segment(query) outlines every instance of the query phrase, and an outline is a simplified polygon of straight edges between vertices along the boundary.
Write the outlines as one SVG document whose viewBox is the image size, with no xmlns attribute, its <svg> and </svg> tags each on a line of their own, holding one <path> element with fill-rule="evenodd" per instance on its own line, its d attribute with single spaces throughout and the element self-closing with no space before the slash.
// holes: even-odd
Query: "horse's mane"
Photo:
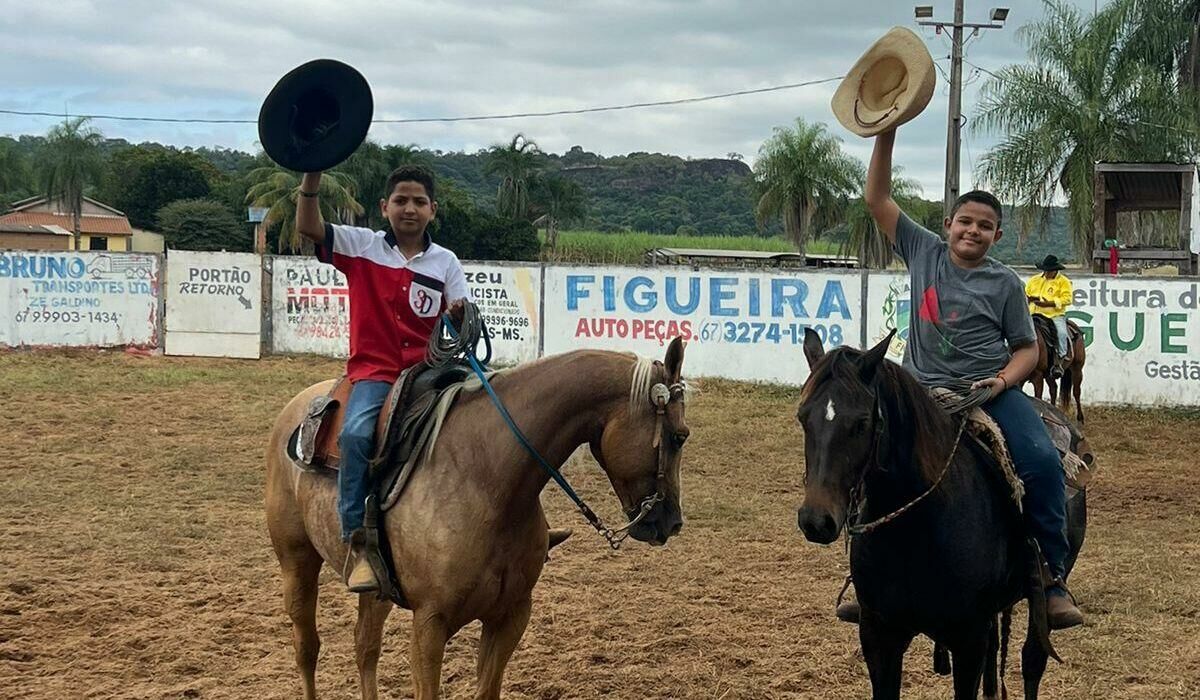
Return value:
<svg viewBox="0 0 1200 700">
<path fill-rule="evenodd" d="M 865 393 L 877 395 L 892 441 L 899 436 L 910 436 L 914 461 L 926 483 L 935 480 L 942 471 L 955 436 L 955 427 L 950 417 L 936 402 L 927 390 L 906 370 L 899 365 L 885 359 L 879 361 L 868 386 L 863 377 L 866 353 L 852 348 L 844 347 L 828 352 L 815 366 L 802 391 L 801 405 L 808 401 L 815 388 L 827 382 L 843 382 Z"/>
<path fill-rule="evenodd" d="M 629 409 L 631 415 L 637 415 L 650 409 L 648 399 L 651 386 L 657 381 L 654 361 L 648 358 L 640 356 L 635 356 L 635 360 L 630 388 Z"/>
</svg>

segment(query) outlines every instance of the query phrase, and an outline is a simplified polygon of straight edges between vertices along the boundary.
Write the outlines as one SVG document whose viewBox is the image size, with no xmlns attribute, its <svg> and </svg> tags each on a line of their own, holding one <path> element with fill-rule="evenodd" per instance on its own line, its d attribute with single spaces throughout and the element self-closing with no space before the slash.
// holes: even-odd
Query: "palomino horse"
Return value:
<svg viewBox="0 0 1200 700">
<path fill-rule="evenodd" d="M 1037 332 L 1038 356 L 1037 365 L 1028 380 L 1033 384 L 1035 398 L 1042 399 L 1043 381 L 1049 386 L 1050 403 L 1059 405 L 1064 414 L 1069 410 L 1073 393 L 1076 410 L 1076 420 L 1081 424 L 1085 421 L 1080 400 L 1084 366 L 1086 362 L 1086 350 L 1082 335 L 1072 334 L 1071 345 L 1071 357 L 1057 386 L 1049 372 L 1053 359 L 1054 350 L 1051 341 L 1054 332 L 1052 322 L 1044 316 L 1034 314 L 1034 319 Z M 1061 393 L 1061 403 L 1058 402 Z"/>
<path fill-rule="evenodd" d="M 484 391 L 460 394 L 427 461 L 415 471 L 395 507 L 385 513 L 384 524 L 404 594 L 413 611 L 410 662 L 417 700 L 438 698 L 444 647 L 451 636 L 474 619 L 482 621 L 476 698 L 499 698 L 504 670 L 530 619 L 531 595 L 548 550 L 547 523 L 538 497 L 549 477 L 518 442 Z M 633 518 L 644 504 L 654 504 L 628 531 L 635 539 L 661 546 L 682 527 L 679 474 L 681 449 L 689 433 L 685 423 L 681 374 L 684 346 L 678 338 L 669 345 L 663 364 L 616 352 L 581 350 L 542 359 L 493 376 L 493 387 L 530 443 L 552 465 L 559 468 L 579 446 L 586 444 L 606 474 L 627 515 Z M 286 456 L 285 443 L 312 398 L 328 391 L 331 381 L 301 391 L 284 409 L 272 428 L 267 455 L 266 506 L 268 528 L 282 571 L 285 607 L 293 623 L 293 643 L 306 699 L 316 698 L 315 673 L 320 643 L 315 622 L 318 574 L 324 561 L 340 572 L 348 551 L 340 537 L 334 476 L 300 471 Z M 383 625 L 393 604 L 366 593 L 359 596 L 355 644 L 362 698 L 377 699 L 376 675 Z M 654 399 L 666 400 L 659 439 Z"/>
<path fill-rule="evenodd" d="M 803 390 L 797 416 L 804 429 L 806 473 L 804 502 L 798 513 L 798 523 L 808 540 L 826 545 L 835 541 L 857 504 L 861 503 L 860 520 L 879 527 L 867 532 L 851 528 L 851 571 L 861 608 L 859 634 L 875 700 L 894 700 L 900 697 L 903 655 L 915 634 L 924 634 L 951 651 L 956 700 L 976 699 L 982 678 L 986 697 L 997 698 L 997 615 L 1025 596 L 1030 567 L 1023 528 L 1006 482 L 981 446 L 959 431 L 956 423 L 906 370 L 884 359 L 890 336 L 866 353 L 843 347 L 825 354 L 819 338 L 809 330 L 803 345 L 812 373 Z M 1035 699 L 1047 659 L 1047 647 L 1029 634 L 1024 647 L 1022 668 L 1026 698 Z M 1068 500 L 1069 571 L 1082 544 L 1086 515 L 1083 491 Z"/>
</svg>

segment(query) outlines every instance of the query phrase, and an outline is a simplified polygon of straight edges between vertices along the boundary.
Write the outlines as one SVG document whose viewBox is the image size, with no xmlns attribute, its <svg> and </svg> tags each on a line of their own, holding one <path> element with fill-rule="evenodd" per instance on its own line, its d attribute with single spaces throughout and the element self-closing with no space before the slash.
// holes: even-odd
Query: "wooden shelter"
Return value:
<svg viewBox="0 0 1200 700">
<path fill-rule="evenodd" d="M 1096 272 L 1106 269 L 1110 253 L 1104 246 L 1104 240 L 1117 238 L 1117 213 L 1125 211 L 1179 211 L 1178 243 L 1159 246 L 1143 246 L 1118 248 L 1119 260 L 1144 266 L 1175 265 L 1183 275 L 1197 275 L 1197 254 L 1200 250 L 1200 227 L 1196 222 L 1200 214 L 1199 193 L 1197 189 L 1197 165 L 1193 163 L 1101 163 L 1095 165 L 1094 194 L 1094 216 L 1092 266 Z"/>
</svg>

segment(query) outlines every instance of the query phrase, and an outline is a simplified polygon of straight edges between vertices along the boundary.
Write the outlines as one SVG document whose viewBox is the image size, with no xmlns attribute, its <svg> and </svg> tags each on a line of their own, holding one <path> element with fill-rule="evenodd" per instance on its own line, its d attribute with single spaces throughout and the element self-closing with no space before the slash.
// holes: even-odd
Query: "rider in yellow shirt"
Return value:
<svg viewBox="0 0 1200 700">
<path fill-rule="evenodd" d="M 1049 255 L 1036 267 L 1043 273 L 1030 279 L 1026 285 L 1026 294 L 1029 305 L 1029 310 L 1032 315 L 1041 315 L 1052 320 L 1056 328 L 1057 342 L 1057 354 L 1056 361 L 1052 363 L 1051 375 L 1056 378 L 1063 374 L 1062 365 L 1067 356 L 1069 347 L 1069 333 L 1065 311 L 1072 302 L 1073 291 L 1072 282 L 1060 272 L 1065 268 L 1055 255 Z"/>
</svg>

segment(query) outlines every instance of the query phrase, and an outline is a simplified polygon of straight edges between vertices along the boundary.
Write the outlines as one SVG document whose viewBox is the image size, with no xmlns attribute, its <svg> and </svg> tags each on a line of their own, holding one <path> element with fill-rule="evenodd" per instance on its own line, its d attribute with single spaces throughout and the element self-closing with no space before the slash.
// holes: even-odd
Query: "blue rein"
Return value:
<svg viewBox="0 0 1200 700">
<path fill-rule="evenodd" d="M 551 466 L 533 446 L 516 424 L 489 382 L 486 376 L 483 364 L 476 358 L 475 347 L 478 341 L 474 344 L 468 343 L 461 353 L 477 376 L 492 402 L 517 440 L 548 475 L 575 504 L 594 529 L 602 535 L 614 550 L 619 548 L 624 537 L 619 532 L 608 528 L 592 510 L 578 495 L 558 469 Z M 443 312 L 440 325 L 450 334 L 451 338 L 457 340 L 459 336 L 448 314 Z M 480 336 L 486 336 L 487 330 L 480 318 Z M 441 329 L 436 329 L 435 338 L 440 335 Z"/>
</svg>

